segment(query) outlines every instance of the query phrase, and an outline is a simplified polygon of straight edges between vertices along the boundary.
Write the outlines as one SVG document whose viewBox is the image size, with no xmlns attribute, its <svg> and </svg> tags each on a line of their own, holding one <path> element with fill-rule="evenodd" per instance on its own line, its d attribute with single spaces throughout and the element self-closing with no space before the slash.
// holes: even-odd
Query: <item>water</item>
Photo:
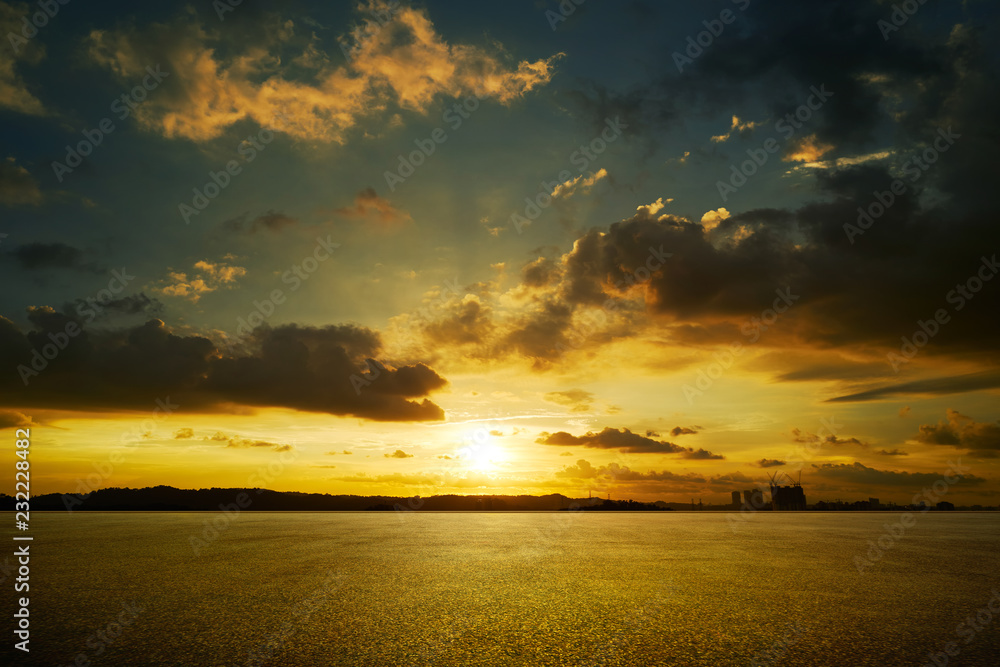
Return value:
<svg viewBox="0 0 1000 667">
<path fill-rule="evenodd" d="M 237 666 L 244 665 L 922 665 L 952 641 L 960 651 L 949 665 L 1000 666 L 1000 612 L 971 636 L 955 634 L 962 620 L 986 607 L 1000 583 L 1000 516 L 988 514 L 923 514 L 862 574 L 853 563 L 899 514 L 760 514 L 734 530 L 725 514 L 663 513 L 426 514 L 400 513 L 243 513 L 195 554 L 188 538 L 201 535 L 209 513 L 34 514 L 31 553 L 31 654 L 12 651 L 9 640 L 3 647 L 3 664 L 70 666 L 81 653 L 81 665 Z M 17 596 L 4 584 L 7 600 Z"/>
</svg>

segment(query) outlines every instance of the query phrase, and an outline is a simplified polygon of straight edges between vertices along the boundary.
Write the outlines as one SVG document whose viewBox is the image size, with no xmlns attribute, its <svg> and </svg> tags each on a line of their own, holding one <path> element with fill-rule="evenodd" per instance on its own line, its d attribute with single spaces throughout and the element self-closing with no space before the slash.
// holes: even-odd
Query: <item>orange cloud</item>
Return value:
<svg viewBox="0 0 1000 667">
<path fill-rule="evenodd" d="M 501 52 L 468 45 L 449 45 L 441 39 L 423 8 L 402 7 L 393 10 L 396 18 L 361 42 L 345 65 L 332 66 L 316 41 L 297 34 L 294 21 L 277 22 L 266 38 L 230 57 L 220 56 L 214 45 L 220 38 L 197 23 L 154 24 L 143 30 L 92 31 L 88 40 L 89 57 L 127 82 L 142 78 L 151 62 L 168 72 L 161 89 L 154 91 L 134 113 L 144 127 L 167 137 L 206 141 L 217 137 L 240 120 L 250 119 L 304 141 L 345 143 L 347 132 L 363 118 L 384 110 L 388 98 L 405 108 L 423 113 L 437 96 L 480 95 L 507 104 L 550 80 L 558 54 L 534 62 L 522 61 L 512 68 Z M 287 62 L 312 70 L 307 81 L 291 80 Z M 357 8 L 364 13 L 387 12 L 389 4 L 374 0 Z M 296 58 L 278 58 L 278 52 L 299 47 L 303 54 Z"/>
<path fill-rule="evenodd" d="M 0 160 L 0 204 L 9 205 L 37 205 L 41 203 L 42 197 L 38 184 L 31 174 L 22 166 L 18 165 L 13 157 L 9 157 L 5 160 Z M 2 80 L 0 82 L 0 98 L 5 97 Z"/>
<path fill-rule="evenodd" d="M 215 291 L 221 287 L 234 285 L 237 278 L 244 276 L 246 272 L 245 268 L 219 262 L 213 263 L 206 260 L 202 260 L 195 263 L 193 268 L 197 269 L 199 273 L 190 276 L 185 272 L 169 271 L 167 284 L 155 289 L 164 295 L 185 298 L 193 302 L 197 302 L 203 294 Z"/>
<path fill-rule="evenodd" d="M 378 196 L 374 189 L 369 187 L 363 190 L 356 195 L 353 206 L 336 209 L 333 213 L 343 217 L 369 220 L 373 220 L 386 226 L 412 221 L 412 218 L 408 212 L 395 208 L 388 200 Z"/>
<path fill-rule="evenodd" d="M 804 162 L 811 163 L 816 161 L 825 154 L 835 147 L 830 144 L 825 144 L 818 140 L 817 135 L 809 135 L 791 143 L 782 160 L 789 162 Z"/>
<path fill-rule="evenodd" d="M 556 186 L 550 195 L 554 198 L 560 198 L 567 199 L 574 195 L 578 191 L 584 194 L 588 194 L 596 183 L 608 177 L 608 172 L 603 167 L 589 176 L 580 175 L 576 177 Z"/>
<path fill-rule="evenodd" d="M 26 40 L 21 37 L 24 26 L 23 22 L 29 13 L 29 4 L 10 4 L 0 2 L 0 34 L 5 35 L 11 46 L 0 49 L 0 107 L 28 115 L 44 116 L 48 113 L 38 99 L 29 90 L 16 70 L 17 61 L 35 65 L 45 58 L 46 52 L 41 40 Z"/>
<path fill-rule="evenodd" d="M 727 133 L 720 135 L 712 136 L 710 140 L 714 143 L 722 143 L 728 141 L 734 134 L 744 138 L 748 137 L 756 127 L 759 127 L 763 123 L 748 121 L 741 121 L 738 116 L 733 115 L 730 129 Z"/>
</svg>

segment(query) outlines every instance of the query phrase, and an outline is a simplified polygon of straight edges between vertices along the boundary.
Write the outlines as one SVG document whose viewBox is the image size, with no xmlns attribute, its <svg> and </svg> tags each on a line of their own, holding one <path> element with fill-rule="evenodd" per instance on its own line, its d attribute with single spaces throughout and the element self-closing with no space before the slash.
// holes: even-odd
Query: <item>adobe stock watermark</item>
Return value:
<svg viewBox="0 0 1000 667">
<path fill-rule="evenodd" d="M 461 296 L 457 275 L 453 280 L 445 279 L 443 289 L 439 286 L 435 286 L 439 296 L 426 303 L 413 313 L 413 322 L 430 321 L 433 317 L 434 313 L 448 304 L 452 296 Z M 380 377 L 383 371 L 390 370 L 384 363 L 376 359 L 365 359 L 365 367 L 361 373 L 353 373 L 349 378 L 356 395 L 360 395 L 363 388 L 368 387 Z"/>
<path fill-rule="evenodd" d="M 739 165 L 733 164 L 729 167 L 731 174 L 728 181 L 717 181 L 716 186 L 723 202 L 727 202 L 730 195 L 739 191 L 769 160 L 772 155 L 779 152 L 781 145 L 774 137 L 769 137 L 758 149 L 747 149 L 746 153 L 750 158 Z M 780 132 L 787 143 L 813 116 L 834 93 L 826 90 L 824 83 L 818 88 L 814 86 L 810 87 L 811 94 L 804 103 L 775 123 L 775 131 Z"/>
<path fill-rule="evenodd" d="M 558 7 L 558 12 L 548 9 L 545 11 L 545 16 L 553 33 L 560 24 L 566 21 L 576 10 L 580 6 L 584 4 L 585 0 L 560 0 Z"/>
<path fill-rule="evenodd" d="M 233 12 L 240 4 L 241 6 L 243 0 L 213 0 L 212 5 L 216 12 L 219 21 L 225 21 L 225 13 Z"/>
<path fill-rule="evenodd" d="M 75 146 L 67 145 L 65 162 L 53 161 L 51 165 L 58 182 L 62 182 L 64 177 L 82 164 L 83 158 L 91 155 L 96 147 L 102 144 L 104 138 L 116 129 L 114 121 L 111 117 L 105 117 L 92 129 L 86 129 L 82 131 L 83 138 Z M 147 75 L 142 79 L 141 83 L 117 98 L 110 105 L 110 111 L 121 121 L 126 120 L 147 97 L 149 92 L 155 90 L 170 73 L 162 71 L 159 64 L 146 67 Z"/>
<path fill-rule="evenodd" d="M 435 286 L 439 293 L 437 298 L 431 299 L 430 302 L 423 305 L 413 313 L 415 321 L 428 321 L 432 319 L 435 312 L 447 305 L 453 296 L 463 296 L 459 288 L 458 277 L 457 274 L 453 280 L 446 279 L 443 281 L 444 285 L 444 290 L 439 286 Z"/>
<path fill-rule="evenodd" d="M 263 642 L 248 652 L 247 667 L 261 667 L 274 658 L 297 631 L 296 623 L 300 624 L 305 623 L 314 612 L 327 603 L 331 594 L 343 587 L 345 580 L 349 579 L 350 575 L 328 570 L 322 583 L 307 597 L 299 601 L 286 613 L 279 614 L 277 618 L 285 619 L 281 625 L 278 631 L 268 634 Z"/>
<path fill-rule="evenodd" d="M 956 636 L 963 639 L 965 645 L 972 643 L 978 633 L 982 632 L 992 622 L 994 615 L 1000 614 L 1000 592 L 995 587 L 991 589 L 992 596 L 987 602 L 985 606 L 976 610 L 956 626 L 955 631 Z M 956 657 L 962 652 L 957 642 L 952 641 L 945 644 L 942 651 L 928 654 L 928 662 L 924 663 L 921 667 L 946 667 L 952 658 Z"/>
<path fill-rule="evenodd" d="M 361 374 L 354 373 L 349 378 L 357 396 L 361 395 L 362 388 L 368 387 L 380 377 L 383 371 L 389 371 L 389 368 L 379 360 L 370 358 L 366 360 L 365 368 Z"/>
<path fill-rule="evenodd" d="M 523 558 L 529 559 L 541 557 L 575 524 L 584 513 L 583 506 L 580 502 L 574 501 L 563 511 L 550 513 L 551 519 L 544 528 L 534 527 L 532 540 L 523 540 L 520 547 L 520 553 Z M 600 495 L 608 493 L 620 476 L 631 470 L 632 458 L 627 456 L 625 452 L 617 450 L 614 461 L 601 468 L 596 476 L 589 478 L 585 489 L 589 493 L 595 491 Z M 588 502 L 592 505 L 598 503 L 601 499 L 591 497 Z"/>
<path fill-rule="evenodd" d="M 917 320 L 916 329 L 909 337 L 905 336 L 901 337 L 902 343 L 898 352 L 887 353 L 887 360 L 897 375 L 902 365 L 910 362 L 941 330 L 942 326 L 950 322 L 952 317 L 947 308 L 938 308 L 928 320 Z M 983 256 L 978 270 L 963 283 L 959 283 L 945 295 L 946 302 L 954 305 L 954 312 L 961 311 L 988 282 L 994 278 L 1000 270 L 1000 265 L 994 253 L 991 258 Z"/>
<path fill-rule="evenodd" d="M 619 307 L 618 300 L 614 298 L 608 298 L 602 303 L 599 311 L 589 311 L 577 322 L 564 343 L 560 340 L 553 349 L 562 354 L 572 349 L 579 349 L 588 338 L 596 331 L 607 324 L 610 315 L 616 312 Z M 624 272 L 624 277 L 615 282 L 615 287 L 622 291 L 637 285 L 641 285 L 650 280 L 653 276 L 673 254 L 665 252 L 661 244 L 658 249 L 652 246 L 648 247 L 649 253 L 644 263 L 631 272 Z"/>
<path fill-rule="evenodd" d="M 803 447 L 793 448 L 786 452 L 784 458 L 786 467 L 793 471 L 799 471 L 809 462 L 814 459 L 816 455 L 823 446 L 833 438 L 841 433 L 844 425 L 836 423 L 835 417 L 820 419 L 820 426 L 814 438 L 807 439 Z"/>
<path fill-rule="evenodd" d="M 753 482 L 752 487 L 760 492 L 751 493 L 748 501 L 742 502 L 739 513 L 727 512 L 726 517 L 726 521 L 732 533 L 737 534 L 739 528 L 748 524 L 750 519 L 754 517 L 761 510 L 768 506 L 770 503 L 766 498 L 765 494 L 770 492 L 769 482 L 762 480 L 757 480 Z"/>
<path fill-rule="evenodd" d="M 856 237 L 862 235 L 895 204 L 897 197 L 903 195 L 908 189 L 902 178 L 897 178 L 891 184 L 889 190 L 872 192 L 875 200 L 866 207 L 859 206 L 856 224 L 844 223 L 843 228 L 849 241 L 853 246 Z M 951 126 L 947 130 L 940 128 L 932 144 L 920 155 L 907 160 L 902 166 L 902 172 L 909 177 L 911 183 L 918 181 L 938 160 L 941 154 L 947 151 L 961 135 L 953 132 Z"/>
<path fill-rule="evenodd" d="M 222 536 L 241 515 L 243 510 L 248 509 L 252 505 L 254 498 L 245 491 L 240 491 L 230 503 L 220 503 L 219 512 L 211 518 L 202 521 L 203 528 L 200 536 L 189 535 L 188 541 L 195 556 L 200 556 L 203 550 Z M 258 496 L 266 489 L 262 486 L 271 483 L 283 473 L 287 465 L 298 459 L 298 452 L 293 449 L 287 449 L 279 453 L 278 460 L 270 463 L 266 466 L 261 466 L 252 474 L 248 478 L 247 483 L 256 490 L 254 495 Z"/>
<path fill-rule="evenodd" d="M 733 364 L 736 358 L 745 351 L 745 344 L 741 339 L 737 339 L 721 352 L 712 354 L 715 361 L 698 370 L 695 385 L 683 384 L 682 391 L 689 405 L 693 405 L 695 397 L 702 396 Z M 790 287 L 775 289 L 776 296 L 771 307 L 762 311 L 759 317 L 753 317 L 742 324 L 740 331 L 750 344 L 756 343 L 763 333 L 776 323 L 780 315 L 784 314 L 801 297 L 792 293 Z"/>
<path fill-rule="evenodd" d="M 61 499 L 66 510 L 72 512 L 76 505 L 81 505 L 88 494 L 99 489 L 103 484 L 114 472 L 117 466 L 125 463 L 125 457 L 121 449 L 134 447 L 143 437 L 147 433 L 151 432 L 157 424 L 171 416 L 181 405 L 172 403 L 169 396 L 164 399 L 155 399 L 156 406 L 152 411 L 151 417 L 138 424 L 134 424 L 130 430 L 123 432 L 120 438 L 120 448 L 112 449 L 109 454 L 106 462 L 92 462 L 95 473 L 89 474 L 85 480 L 77 478 L 76 494 L 62 494 Z"/>
<path fill-rule="evenodd" d="M 455 451 L 453 456 L 438 457 L 448 461 L 447 465 L 438 472 L 440 484 L 425 483 L 420 486 L 419 491 L 434 494 L 438 493 L 447 481 L 449 475 L 459 476 L 468 472 L 468 464 L 488 455 L 492 440 L 491 429 L 488 425 L 484 427 L 478 427 L 465 434 L 463 438 L 464 446 Z M 418 493 L 413 496 L 406 498 L 406 505 L 397 502 L 393 506 L 394 513 L 400 522 L 407 521 L 405 517 L 422 508 L 426 500 Z"/>
<path fill-rule="evenodd" d="M 384 177 L 387 185 L 392 192 L 414 174 L 418 168 L 425 164 L 428 158 L 436 152 L 438 145 L 444 144 L 450 138 L 444 127 L 439 126 L 433 130 L 427 138 L 419 138 L 414 140 L 415 149 L 407 155 L 398 154 L 398 164 L 395 171 L 385 170 Z M 477 94 L 467 96 L 461 103 L 457 102 L 443 113 L 442 119 L 450 128 L 452 132 L 457 131 L 472 114 L 480 108 L 482 100 L 487 99 L 487 96 Z"/>
<path fill-rule="evenodd" d="M 287 293 L 294 293 L 317 271 L 321 264 L 329 259 L 340 244 L 332 242 L 330 234 L 326 238 L 318 237 L 311 253 L 281 273 L 281 283 L 290 286 Z M 264 298 L 253 301 L 253 308 L 246 317 L 238 317 L 235 338 L 239 342 L 250 335 L 277 311 L 278 307 L 287 302 L 287 294 L 282 288 L 275 288 Z M 232 347 L 231 341 L 227 338 L 227 344 Z"/>
<path fill-rule="evenodd" d="M 916 518 L 913 512 L 904 512 L 895 523 L 884 523 L 885 533 L 875 540 L 868 540 L 868 551 L 863 555 L 854 555 L 853 562 L 859 574 L 882 559 L 887 551 L 892 548 L 904 537 L 907 530 L 916 525 Z M 963 479 L 972 468 L 961 464 L 960 457 L 957 462 L 948 462 L 949 468 L 940 479 L 934 482 L 929 488 L 925 488 L 913 496 L 912 503 L 915 507 L 922 502 L 926 505 L 918 513 L 925 513 L 945 495 L 951 487 Z"/>
<path fill-rule="evenodd" d="M 769 649 L 756 653 L 751 659 L 750 663 L 751 667 L 770 667 L 778 664 L 788 653 L 790 647 L 798 643 L 802 634 L 806 631 L 806 628 L 794 621 L 786 626 L 787 629 L 782 638 L 774 642 Z"/>
<path fill-rule="evenodd" d="M 687 44 L 684 54 L 676 51 L 671 55 L 679 73 L 683 73 L 683 68 L 687 65 L 693 64 L 694 60 L 700 57 L 722 34 L 727 26 L 735 22 L 737 16 L 732 10 L 727 8 L 721 11 L 717 19 L 705 20 L 701 23 L 706 29 L 693 36 L 689 35 L 686 40 Z M 750 6 L 750 0 L 731 0 L 742 13 Z"/>
<path fill-rule="evenodd" d="M 598 135 L 586 144 L 581 145 L 569 155 L 568 160 L 578 171 L 581 176 L 596 159 L 606 151 L 609 145 L 617 140 L 628 127 L 617 115 L 614 119 L 605 118 L 605 126 Z M 571 180 L 572 172 L 568 170 L 562 170 L 557 175 L 557 180 L 550 182 L 544 181 L 540 183 L 541 188 L 537 196 L 525 198 L 525 207 L 521 213 L 515 212 L 510 216 L 509 221 L 519 235 L 523 233 L 523 228 L 538 218 L 543 210 L 551 206 L 559 186 Z"/>
<path fill-rule="evenodd" d="M 114 619 L 88 636 L 85 643 L 90 653 L 81 652 L 74 657 L 72 663 L 68 663 L 65 667 L 89 667 L 91 661 L 101 656 L 105 651 L 107 647 L 115 643 L 134 622 L 145 609 L 134 601 L 122 602 L 122 611 L 117 614 Z"/>
<path fill-rule="evenodd" d="M 19 53 L 20 49 L 31 39 L 38 35 L 39 30 L 47 25 L 50 19 L 54 18 L 60 11 L 60 7 L 68 4 L 70 0 L 40 0 L 36 3 L 40 10 L 32 14 L 25 14 L 22 18 L 21 35 L 9 31 L 7 36 L 15 55 Z"/>
<path fill-rule="evenodd" d="M 889 16 L 889 20 L 883 19 L 879 19 L 876 24 L 882 35 L 885 42 L 889 41 L 891 34 L 901 29 L 918 10 L 925 4 L 927 0 L 905 0 L 901 3 L 892 5 L 893 10 Z"/>
<path fill-rule="evenodd" d="M 190 205 L 183 202 L 179 203 L 178 210 L 185 224 L 189 224 L 192 216 L 197 216 L 230 185 L 233 179 L 242 173 L 244 166 L 252 162 L 274 139 L 274 133 L 282 129 L 288 117 L 279 111 L 270 124 L 260 129 L 256 135 L 249 135 L 239 143 L 235 151 L 241 160 L 231 159 L 218 171 L 210 170 L 208 173 L 209 179 L 203 186 L 191 188 L 193 193 Z"/>
<path fill-rule="evenodd" d="M 642 606 L 637 606 L 625 611 L 623 615 L 628 625 L 635 627 L 647 627 L 655 625 L 661 618 L 667 604 L 674 601 L 677 591 L 677 587 L 669 577 L 658 580 L 654 595 L 649 596 L 653 599 Z M 615 658 L 622 659 L 630 656 L 631 651 L 626 651 L 628 640 L 633 637 L 631 633 L 625 632 L 617 635 L 603 646 L 594 654 L 580 663 L 580 667 L 602 667 Z"/>
<path fill-rule="evenodd" d="M 17 371 L 24 385 L 28 386 L 31 378 L 39 376 L 48 366 L 69 344 L 70 340 L 81 334 L 83 329 L 79 322 L 70 319 L 65 325 L 62 332 L 49 332 L 48 337 L 50 342 L 43 345 L 40 350 L 33 348 L 30 366 L 22 364 L 17 366 Z M 98 291 L 96 295 L 85 299 L 86 306 L 80 303 L 77 308 L 77 314 L 85 318 L 88 324 L 94 320 L 98 313 L 103 312 L 101 306 L 110 303 L 116 295 L 122 292 L 128 283 L 135 279 L 123 266 L 120 271 L 113 270 L 107 288 Z"/>
</svg>

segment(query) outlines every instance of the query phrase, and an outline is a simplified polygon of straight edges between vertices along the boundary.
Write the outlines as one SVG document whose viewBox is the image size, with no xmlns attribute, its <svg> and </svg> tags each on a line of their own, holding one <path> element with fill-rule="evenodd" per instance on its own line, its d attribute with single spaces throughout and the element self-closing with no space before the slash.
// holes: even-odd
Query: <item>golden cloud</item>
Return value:
<svg viewBox="0 0 1000 667">
<path fill-rule="evenodd" d="M 297 35 L 294 21 L 278 22 L 265 39 L 226 58 L 215 48 L 222 38 L 187 20 L 171 24 L 158 23 L 141 30 L 92 31 L 88 39 L 89 58 L 113 71 L 124 83 L 142 78 L 147 66 L 156 65 L 168 73 L 161 90 L 156 90 L 135 113 L 143 127 L 169 137 L 205 141 L 216 138 L 237 122 L 246 118 L 304 141 L 345 143 L 347 133 L 360 119 L 384 110 L 387 98 L 412 111 L 425 112 L 437 96 L 455 97 L 473 94 L 507 104 L 550 80 L 558 54 L 534 62 L 522 61 L 513 68 L 500 48 L 486 49 L 469 45 L 449 45 L 440 38 L 424 9 L 403 6 L 393 10 L 394 18 L 378 30 L 368 31 L 345 64 L 333 66 L 317 44 L 317 38 Z M 291 48 L 301 48 L 302 55 L 286 60 L 300 68 L 313 69 L 306 80 L 292 80 L 288 66 L 277 54 Z M 361 12 L 389 11 L 389 4 L 377 1 L 357 7 Z"/>
</svg>

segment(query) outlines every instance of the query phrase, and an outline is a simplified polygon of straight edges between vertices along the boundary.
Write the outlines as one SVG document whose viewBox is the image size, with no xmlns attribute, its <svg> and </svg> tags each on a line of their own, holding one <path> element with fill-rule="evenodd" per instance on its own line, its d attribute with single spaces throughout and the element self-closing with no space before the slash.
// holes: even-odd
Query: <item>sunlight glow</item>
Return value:
<svg viewBox="0 0 1000 667">
<path fill-rule="evenodd" d="M 466 463 L 470 469 L 482 472 L 489 472 L 496 471 L 500 465 L 506 462 L 508 458 L 507 453 L 504 449 L 493 442 L 493 438 L 485 428 L 477 428 L 474 432 L 472 437 L 463 448 L 458 451 L 458 457 Z"/>
</svg>

